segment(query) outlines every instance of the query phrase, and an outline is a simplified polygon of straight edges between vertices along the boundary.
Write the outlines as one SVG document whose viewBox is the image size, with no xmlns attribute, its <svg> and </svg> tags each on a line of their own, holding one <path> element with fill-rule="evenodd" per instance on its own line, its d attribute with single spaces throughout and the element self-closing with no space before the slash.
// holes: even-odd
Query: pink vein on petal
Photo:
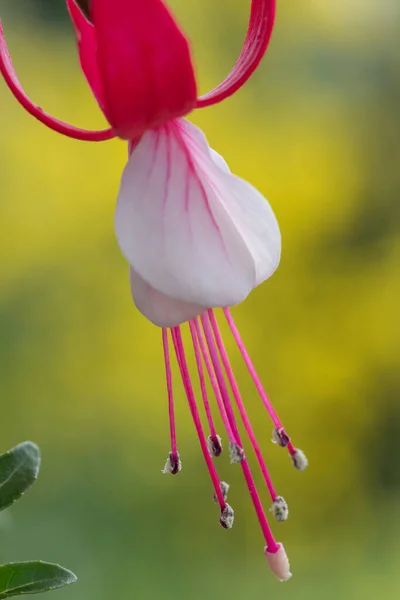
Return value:
<svg viewBox="0 0 400 600">
<path fill-rule="evenodd" d="M 163 216 L 163 231 L 164 245 L 165 247 L 166 231 L 165 226 L 166 216 L 165 218 L 168 199 L 168 192 L 170 187 L 171 175 L 171 140 L 169 127 L 167 124 L 163 129 L 165 139 L 166 147 L 166 159 L 165 182 L 164 189 L 162 206 Z"/>
<path fill-rule="evenodd" d="M 152 160 L 148 170 L 147 177 L 148 181 L 149 180 L 153 172 L 155 166 L 159 148 L 160 140 L 161 136 L 160 129 L 156 129 L 156 137 L 154 141 L 154 146 Z"/>
<path fill-rule="evenodd" d="M 191 154 L 189 146 L 185 138 L 187 137 L 179 122 L 176 121 L 173 123 L 177 142 L 178 143 L 185 155 L 189 172 L 196 180 L 200 188 L 202 196 L 207 208 L 210 217 L 214 227 L 220 234 L 220 228 L 215 218 L 203 183 L 197 171 L 195 163 Z M 185 201 L 188 202 L 188 197 Z"/>
<path fill-rule="evenodd" d="M 192 155 L 193 147 L 197 147 L 201 154 L 202 148 L 184 129 L 179 120 L 175 120 L 170 124 L 173 128 L 176 140 L 183 152 L 186 158 L 187 168 L 187 173 L 185 191 L 185 209 L 188 214 L 189 212 L 190 188 L 190 176 L 194 177 L 200 188 L 205 205 L 213 226 L 216 230 L 224 253 L 228 262 L 230 263 L 229 255 L 219 226 L 214 215 L 205 187 L 197 170 L 201 170 L 203 175 L 212 189 L 217 193 L 216 187 L 211 182 L 206 170 L 201 168 L 201 165 L 196 163 Z M 189 226 L 190 228 L 190 219 Z"/>
<path fill-rule="evenodd" d="M 185 209 L 187 213 L 189 209 L 190 197 L 190 182 L 191 172 L 190 167 L 188 162 L 186 162 L 185 181 Z"/>
<path fill-rule="evenodd" d="M 167 202 L 168 192 L 170 186 L 171 176 L 171 137 L 170 128 L 168 125 L 165 127 L 166 143 L 166 165 L 165 184 L 163 201 L 163 205 L 164 211 Z"/>
</svg>

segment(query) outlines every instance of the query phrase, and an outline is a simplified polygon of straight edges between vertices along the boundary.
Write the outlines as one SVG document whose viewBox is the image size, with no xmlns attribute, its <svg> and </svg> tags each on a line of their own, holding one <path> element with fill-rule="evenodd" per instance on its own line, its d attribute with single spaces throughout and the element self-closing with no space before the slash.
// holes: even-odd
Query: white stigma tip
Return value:
<svg viewBox="0 0 400 600">
<path fill-rule="evenodd" d="M 287 447 L 290 441 L 289 437 L 286 433 L 283 427 L 278 429 L 273 429 L 272 436 L 272 442 L 277 445 L 281 447 Z"/>
<path fill-rule="evenodd" d="M 231 463 L 242 463 L 245 458 L 244 450 L 236 443 L 234 442 L 229 442 L 229 448 L 228 448 L 230 460 Z"/>
<path fill-rule="evenodd" d="M 219 457 L 222 452 L 222 440 L 220 436 L 219 435 L 213 436 L 210 435 L 207 440 L 207 445 L 208 451 L 211 457 Z"/>
<path fill-rule="evenodd" d="M 226 502 L 228 494 L 230 486 L 229 484 L 223 481 L 220 482 L 220 487 L 224 501 L 225 500 Z M 214 490 L 213 497 L 213 501 L 216 503 L 218 503 L 218 498 L 216 493 Z"/>
<path fill-rule="evenodd" d="M 234 519 L 234 511 L 232 507 L 228 504 L 226 504 L 226 505 L 222 512 L 221 511 L 220 522 L 221 526 L 225 528 L 226 529 L 231 529 L 233 525 Z"/>
<path fill-rule="evenodd" d="M 163 474 L 177 474 L 182 468 L 182 463 L 179 457 L 179 453 L 178 452 L 174 453 L 171 452 L 168 457 L 163 470 L 162 471 Z"/>
<path fill-rule="evenodd" d="M 295 468 L 300 471 L 304 471 L 308 466 L 308 460 L 306 456 L 302 450 L 296 449 L 294 454 L 291 456 L 292 460 L 292 462 Z"/>
<path fill-rule="evenodd" d="M 270 510 L 273 514 L 276 521 L 281 522 L 287 520 L 289 512 L 287 504 L 283 497 L 277 496 L 272 505 Z"/>
<path fill-rule="evenodd" d="M 269 567 L 272 572 L 277 578 L 280 582 L 286 581 L 290 579 L 292 575 L 290 571 L 290 565 L 289 560 L 282 544 L 278 543 L 279 547 L 275 553 L 269 552 L 267 547 L 264 549 L 265 553 Z"/>
</svg>

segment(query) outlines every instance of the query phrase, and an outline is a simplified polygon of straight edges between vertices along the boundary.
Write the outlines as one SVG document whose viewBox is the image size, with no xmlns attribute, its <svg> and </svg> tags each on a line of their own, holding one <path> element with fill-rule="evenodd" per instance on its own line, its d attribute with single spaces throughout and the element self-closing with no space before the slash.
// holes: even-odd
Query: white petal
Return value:
<svg viewBox="0 0 400 600">
<path fill-rule="evenodd" d="M 171 327 L 176 326 L 193 318 L 203 313 L 207 308 L 194 304 L 186 303 L 176 299 L 171 298 L 147 284 L 131 267 L 130 269 L 130 281 L 132 297 L 137 308 L 144 316 L 156 325 L 162 327 Z"/>
<path fill-rule="evenodd" d="M 188 121 L 180 119 L 157 130 L 147 132 L 131 153 L 122 178 L 115 218 L 116 234 L 122 251 L 137 274 L 153 288 L 172 298 L 202 306 L 211 307 L 234 305 L 243 300 L 254 287 L 271 275 L 278 265 L 280 256 L 280 234 L 278 224 L 268 203 L 258 191 L 249 184 L 231 173 L 222 157 L 210 149 L 202 132 Z"/>
</svg>

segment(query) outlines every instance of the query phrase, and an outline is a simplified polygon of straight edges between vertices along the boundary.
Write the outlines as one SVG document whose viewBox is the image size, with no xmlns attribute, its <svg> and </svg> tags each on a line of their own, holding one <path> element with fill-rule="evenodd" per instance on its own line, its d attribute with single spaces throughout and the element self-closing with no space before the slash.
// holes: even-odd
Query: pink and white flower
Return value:
<svg viewBox="0 0 400 600">
<path fill-rule="evenodd" d="M 194 109 L 216 104 L 236 92 L 254 72 L 267 49 L 275 18 L 275 0 L 253 0 L 248 30 L 243 49 L 231 73 L 215 90 L 197 98 L 197 85 L 188 41 L 163 2 L 156 0 L 66 0 L 76 34 L 82 70 L 110 127 L 102 131 L 90 131 L 74 127 L 47 114 L 27 97 L 17 78 L 10 59 L 0 22 L 0 69 L 9 88 L 25 109 L 47 126 L 64 135 L 86 141 L 103 141 L 116 136 L 128 141 L 129 157 L 122 176 L 115 216 L 115 228 L 119 245 L 130 266 L 130 281 L 133 300 L 140 312 L 161 329 L 166 372 L 170 426 L 171 447 L 163 472 L 177 474 L 182 466 L 177 446 L 170 348 L 172 343 L 184 388 L 220 510 L 220 523 L 225 528 L 232 528 L 235 513 L 227 501 L 228 484 L 221 482 L 214 461 L 222 453 L 222 441 L 216 430 L 206 383 L 208 377 L 227 436 L 230 461 L 241 466 L 266 543 L 265 551 L 270 568 L 280 581 L 290 578 L 289 562 L 282 545 L 275 540 L 252 475 L 234 413 L 235 405 L 257 458 L 272 504 L 271 510 L 277 521 L 287 520 L 288 508 L 284 499 L 276 492 L 244 406 L 217 323 L 215 309 L 221 308 L 260 397 L 273 423 L 273 439 L 279 446 L 287 447 L 295 467 L 302 471 L 308 464 L 303 452 L 294 447 L 264 389 L 247 352 L 228 308 L 242 302 L 252 290 L 272 275 L 280 262 L 281 240 L 278 223 L 268 202 L 253 186 L 231 172 L 223 158 L 211 148 L 201 130 L 184 118 Z M 204 431 L 183 344 L 182 323 L 189 328 L 208 428 L 207 436 Z"/>
</svg>

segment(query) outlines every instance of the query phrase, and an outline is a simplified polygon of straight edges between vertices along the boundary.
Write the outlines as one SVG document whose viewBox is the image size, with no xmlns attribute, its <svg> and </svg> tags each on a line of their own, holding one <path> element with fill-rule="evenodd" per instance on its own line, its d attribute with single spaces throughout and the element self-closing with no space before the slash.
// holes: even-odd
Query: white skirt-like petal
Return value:
<svg viewBox="0 0 400 600">
<path fill-rule="evenodd" d="M 202 132 L 188 121 L 179 118 L 157 130 L 146 132 L 131 153 L 122 177 L 115 217 L 116 234 L 120 247 L 134 271 L 132 286 L 135 302 L 149 319 L 160 324 L 169 321 L 170 306 L 167 320 L 162 314 L 167 302 L 164 297 L 162 304 L 155 295 L 156 291 L 168 297 L 168 301 L 176 300 L 179 314 L 192 314 L 193 310 L 185 306 L 208 307 L 231 306 L 243 301 L 253 288 L 272 275 L 279 263 L 281 247 L 280 231 L 271 207 L 262 195 L 248 183 L 231 173 L 224 160 L 210 148 Z M 145 293 L 136 275 L 153 290 Z"/>
<path fill-rule="evenodd" d="M 159 327 L 171 327 L 179 325 L 203 313 L 208 308 L 198 305 L 184 302 L 180 300 L 174 299 L 157 290 L 148 284 L 130 267 L 130 282 L 132 297 L 137 308 L 146 318 Z"/>
</svg>

